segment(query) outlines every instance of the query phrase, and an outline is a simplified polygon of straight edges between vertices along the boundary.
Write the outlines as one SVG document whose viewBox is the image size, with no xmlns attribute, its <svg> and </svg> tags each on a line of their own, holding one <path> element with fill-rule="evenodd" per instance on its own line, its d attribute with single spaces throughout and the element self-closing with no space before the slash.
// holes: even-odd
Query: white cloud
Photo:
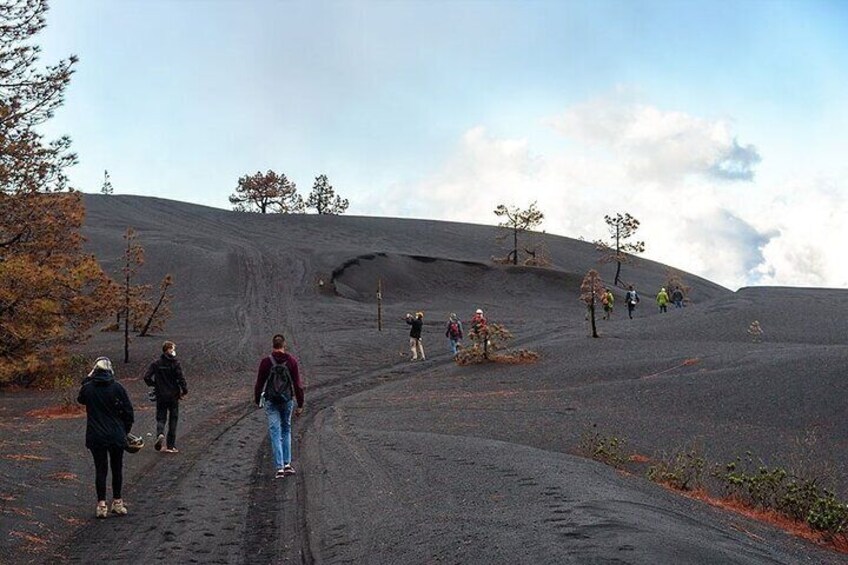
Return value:
<svg viewBox="0 0 848 565">
<path fill-rule="evenodd" d="M 437 171 L 403 188 L 403 202 L 385 203 L 381 211 L 389 214 L 495 224 L 494 207 L 501 203 L 523 206 L 537 200 L 546 217 L 542 230 L 592 240 L 606 236 L 603 214 L 628 211 L 642 221 L 638 236 L 647 243 L 647 257 L 705 277 L 731 288 L 759 284 L 848 286 L 848 267 L 838 242 L 848 241 L 848 195 L 838 181 L 785 182 L 768 186 L 748 181 L 743 192 L 726 180 L 750 180 L 759 157 L 755 149 L 739 145 L 729 120 L 712 121 L 679 112 L 665 112 L 652 106 L 595 102 L 574 107 L 547 122 L 573 140 L 565 150 L 536 155 L 527 139 L 500 139 L 479 126 L 466 131 L 453 154 Z"/>
<path fill-rule="evenodd" d="M 627 170 L 633 179 L 639 181 L 657 180 L 663 182 L 679 181 L 687 175 L 696 174 L 728 180 L 752 180 L 755 166 L 761 158 L 753 145 L 740 146 L 733 134 L 731 124 L 725 120 L 707 120 L 677 111 L 664 111 L 649 105 L 600 100 L 575 106 L 547 121 L 556 130 L 566 136 L 584 142 L 605 146 L 625 160 Z"/>
</svg>

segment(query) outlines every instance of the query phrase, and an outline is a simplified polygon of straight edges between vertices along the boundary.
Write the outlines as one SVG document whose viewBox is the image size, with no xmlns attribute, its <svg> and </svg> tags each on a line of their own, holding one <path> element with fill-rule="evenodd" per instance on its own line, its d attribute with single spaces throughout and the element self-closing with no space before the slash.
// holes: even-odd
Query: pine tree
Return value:
<svg viewBox="0 0 848 565">
<path fill-rule="evenodd" d="M 47 3 L 40 0 L 4 0 L 0 5 L 0 383 L 11 381 L 26 384 L 47 373 L 50 366 L 67 359 L 64 347 L 85 338 L 89 329 L 103 317 L 115 295 L 115 284 L 105 275 L 95 259 L 83 251 L 83 238 L 80 233 L 85 213 L 81 195 L 68 189 L 64 169 L 77 161 L 67 136 L 51 141 L 46 141 L 38 131 L 62 103 L 77 60 L 74 55 L 42 70 L 37 65 L 41 49 L 32 40 L 46 26 Z"/>
<path fill-rule="evenodd" d="M 499 227 L 507 228 L 510 232 L 513 238 L 513 249 L 507 257 L 512 259 L 514 265 L 518 265 L 518 240 L 519 234 L 529 230 L 541 224 L 544 218 L 544 214 L 536 208 L 536 202 L 533 202 L 528 208 L 523 210 L 517 207 L 513 206 L 508 207 L 503 204 L 498 205 L 494 212 L 497 216 L 507 218 L 499 223 Z M 507 236 L 503 236 L 499 239 L 502 239 Z"/>
<path fill-rule="evenodd" d="M 319 215 L 327 214 L 334 215 L 339 215 L 344 213 L 349 206 L 349 200 L 341 198 L 335 194 L 333 187 L 329 184 L 328 177 L 323 174 L 316 177 L 312 190 L 306 202 L 307 207 L 314 208 Z"/>
<path fill-rule="evenodd" d="M 633 261 L 632 254 L 645 252 L 645 243 L 641 241 L 631 243 L 623 241 L 634 235 L 640 225 L 639 220 L 627 213 L 617 213 L 614 217 L 606 214 L 604 218 L 611 236 L 611 242 L 600 240 L 595 241 L 597 250 L 602 252 L 600 263 L 616 262 L 617 266 L 613 285 L 619 285 L 620 281 L 621 265 Z"/>
<path fill-rule="evenodd" d="M 101 193 L 105 195 L 109 195 L 113 194 L 114 190 L 110 180 L 110 176 L 107 169 L 104 172 L 104 180 L 101 189 Z"/>
<path fill-rule="evenodd" d="M 235 211 L 267 213 L 298 213 L 304 211 L 304 204 L 294 182 L 289 181 L 285 174 L 278 174 L 272 170 L 268 170 L 265 174 L 259 171 L 253 175 L 246 175 L 240 178 L 235 193 L 230 196 L 229 200 Z"/>
</svg>

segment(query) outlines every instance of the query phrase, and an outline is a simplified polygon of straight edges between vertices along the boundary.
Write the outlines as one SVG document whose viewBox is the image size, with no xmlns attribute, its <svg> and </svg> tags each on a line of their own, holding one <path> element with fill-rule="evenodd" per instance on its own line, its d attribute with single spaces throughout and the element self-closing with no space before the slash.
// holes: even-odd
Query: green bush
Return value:
<svg viewBox="0 0 848 565">
<path fill-rule="evenodd" d="M 627 440 L 614 436 L 606 436 L 598 432 L 585 432 L 582 436 L 577 450 L 583 455 L 617 468 L 622 468 L 628 459 L 624 452 L 624 447 Z"/>
<path fill-rule="evenodd" d="M 819 486 L 817 477 L 800 477 L 781 467 L 770 468 L 761 462 L 755 463 L 751 454 L 747 452 L 745 462 L 740 458 L 723 466 L 717 466 L 712 475 L 723 484 L 727 495 L 735 497 L 755 507 L 774 510 L 790 518 L 805 522 L 813 529 L 835 535 L 846 531 L 848 527 L 848 505 L 838 500 L 832 492 Z"/>
<path fill-rule="evenodd" d="M 693 446 L 689 449 L 682 449 L 670 454 L 664 453 L 659 462 L 649 468 L 647 475 L 649 480 L 667 485 L 678 490 L 689 491 L 701 488 L 703 484 L 703 473 L 706 466 L 706 460 L 697 447 Z"/>
</svg>

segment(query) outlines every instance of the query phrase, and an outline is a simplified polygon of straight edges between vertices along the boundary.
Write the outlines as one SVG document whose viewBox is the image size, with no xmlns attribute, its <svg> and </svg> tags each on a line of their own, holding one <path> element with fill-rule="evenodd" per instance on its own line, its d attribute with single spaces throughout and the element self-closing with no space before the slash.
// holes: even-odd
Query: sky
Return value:
<svg viewBox="0 0 848 565">
<path fill-rule="evenodd" d="M 43 128 L 48 137 L 70 134 L 80 162 L 68 172 L 74 187 L 85 192 L 99 192 L 106 169 L 117 194 L 149 195 L 227 209 L 239 177 L 270 168 L 291 178 L 305 196 L 318 175 L 326 174 L 337 193 L 351 202 L 348 214 L 436 219 L 494 225 L 498 203 L 525 208 L 534 201 L 545 214 L 545 232 L 592 241 L 608 236 L 603 215 L 628 212 L 642 222 L 635 238 L 646 241 L 646 257 L 713 280 L 732 289 L 759 284 L 848 288 L 848 158 L 848 2 L 811 0 L 681 1 L 354 1 L 52 0 L 47 29 L 38 36 L 44 65 L 76 53 L 80 58 L 63 106 Z"/>
</svg>

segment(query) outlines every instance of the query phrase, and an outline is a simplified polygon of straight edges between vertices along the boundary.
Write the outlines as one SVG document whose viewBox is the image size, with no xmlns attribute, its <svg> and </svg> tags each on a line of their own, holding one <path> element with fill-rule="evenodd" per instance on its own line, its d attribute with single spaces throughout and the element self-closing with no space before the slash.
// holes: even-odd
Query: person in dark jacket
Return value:
<svg viewBox="0 0 848 565">
<path fill-rule="evenodd" d="M 424 313 L 419 311 L 414 317 L 411 314 L 407 313 L 405 317 L 406 322 L 411 326 L 409 337 L 410 348 L 412 352 L 412 361 L 418 360 L 419 354 L 422 361 L 425 360 L 422 338 L 423 321 Z"/>
<path fill-rule="evenodd" d="M 177 453 L 176 442 L 176 434 L 179 415 L 179 400 L 188 394 L 187 384 L 180 365 L 176 358 L 176 345 L 170 341 L 164 341 L 162 348 L 163 353 L 159 359 L 150 364 L 144 377 L 145 384 L 154 387 L 156 404 L 157 439 L 153 447 L 158 451 L 162 449 L 166 442 L 165 453 Z M 166 422 L 168 426 L 167 443 L 164 433 Z"/>
<path fill-rule="evenodd" d="M 282 334 L 275 334 L 272 339 L 272 351 L 270 356 L 264 357 L 260 363 L 254 389 L 254 401 L 257 406 L 264 407 L 267 417 L 269 437 L 276 466 L 276 479 L 295 474 L 295 470 L 292 466 L 291 431 L 291 417 L 293 412 L 297 418 L 302 414 L 304 403 L 304 388 L 299 372 L 297 359 L 285 351 L 286 341 Z M 266 384 L 273 368 L 285 364 L 291 377 L 291 393 L 284 399 L 275 401 L 266 399 L 265 394 Z M 298 407 L 293 411 L 295 399 Z"/>
<path fill-rule="evenodd" d="M 448 320 L 445 334 L 449 341 L 452 354 L 456 357 L 458 350 L 458 344 L 463 338 L 463 331 L 462 324 L 455 313 L 451 313 Z"/>
<path fill-rule="evenodd" d="M 95 485 L 98 502 L 95 515 L 98 518 L 106 518 L 109 512 L 106 502 L 106 481 L 110 464 L 112 472 L 112 488 L 113 500 L 110 512 L 118 516 L 126 516 L 127 510 L 122 498 L 122 475 L 124 450 L 127 444 L 127 435 L 131 430 L 134 420 L 133 406 L 123 386 L 115 380 L 110 359 L 101 356 L 95 362 L 94 368 L 83 381 L 77 401 L 86 406 L 87 420 L 85 446 L 91 451 L 95 466 Z"/>
</svg>

